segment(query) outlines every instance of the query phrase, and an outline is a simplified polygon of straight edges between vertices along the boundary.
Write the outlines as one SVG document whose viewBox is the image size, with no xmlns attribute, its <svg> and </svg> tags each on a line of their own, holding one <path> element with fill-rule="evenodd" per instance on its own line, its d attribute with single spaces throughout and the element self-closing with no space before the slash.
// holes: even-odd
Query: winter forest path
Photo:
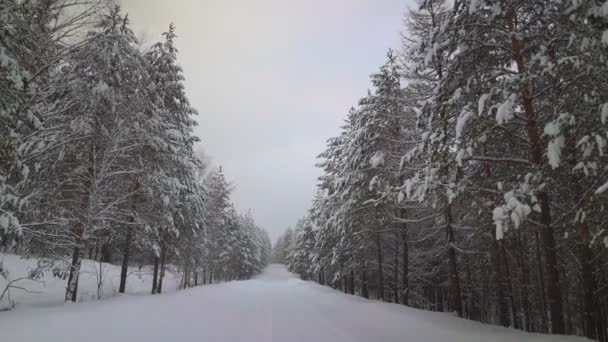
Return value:
<svg viewBox="0 0 608 342">
<path fill-rule="evenodd" d="M 66 305 L 58 308 L 38 309 L 26 309 L 0 314 L 0 335 L 3 341 L 56 341 L 60 342 L 81 341 L 97 342 L 120 341 L 165 342 L 169 341 L 184 342 L 260 341 L 293 342 L 357 342 L 361 341 L 396 342 L 435 341 L 465 342 L 486 341 L 573 341 L 578 339 L 526 334 L 512 330 L 454 318 L 449 315 L 416 310 L 393 304 L 382 303 L 342 294 L 332 289 L 298 279 L 281 265 L 270 265 L 262 275 L 251 280 L 203 286 L 175 293 L 153 296 L 120 298 L 99 302 Z"/>
</svg>

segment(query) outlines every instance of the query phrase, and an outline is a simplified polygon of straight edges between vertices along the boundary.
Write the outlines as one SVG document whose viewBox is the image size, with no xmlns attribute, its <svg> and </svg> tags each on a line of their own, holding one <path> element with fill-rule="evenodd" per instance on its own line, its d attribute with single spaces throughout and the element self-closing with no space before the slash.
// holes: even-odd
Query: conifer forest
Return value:
<svg viewBox="0 0 608 342">
<path fill-rule="evenodd" d="M 341 104 L 340 125 L 313 158 L 259 148 L 276 160 L 290 158 L 315 167 L 305 208 L 294 208 L 293 226 L 270 227 L 264 215 L 285 217 L 283 208 L 254 193 L 253 210 L 242 193 L 255 188 L 255 158 L 210 153 L 215 145 L 199 133 L 220 114 L 201 109 L 187 69 L 182 67 L 180 33 L 196 29 L 167 19 L 162 35 L 140 38 L 120 0 L 0 0 L 0 341 L 163 341 L 169 338 L 215 341 L 608 341 L 608 0 L 402 0 L 397 7 L 396 46 L 371 53 L 384 58 L 369 70 L 354 70 L 358 78 L 371 74 L 354 103 Z M 255 131 L 255 122 L 266 120 L 253 110 L 241 119 L 252 135 L 221 132 L 236 145 L 253 146 L 273 129 Z M 259 189 L 271 197 L 274 187 L 297 193 L 298 174 L 291 172 L 289 182 Z M 310 62 L 319 71 L 338 67 L 334 57 L 321 56 Z M 346 6 L 364 2 L 375 9 L 388 5 L 389 0 L 344 2 Z M 241 90 L 217 96 L 220 102 L 237 102 Z M 187 0 L 163 3 L 188 14 Z M 317 83 L 327 98 L 338 97 L 339 90 Z M 263 173 L 271 176 L 283 166 L 278 162 L 263 166 Z M 246 89 L 279 101 L 269 88 Z M 221 161 L 240 159 L 243 167 L 227 168 Z M 264 12 L 279 2 L 261 0 Z M 293 0 L 280 6 L 305 6 L 301 0 Z M 339 16 L 330 20 L 337 26 L 348 24 Z M 276 135 L 274 146 L 290 145 Z M 159 1 L 139 4 L 144 11 Z M 213 67 L 229 74 L 230 65 Z M 242 49 L 257 49 L 255 40 Z M 238 84 L 240 79 L 226 76 L 228 82 Z"/>
</svg>

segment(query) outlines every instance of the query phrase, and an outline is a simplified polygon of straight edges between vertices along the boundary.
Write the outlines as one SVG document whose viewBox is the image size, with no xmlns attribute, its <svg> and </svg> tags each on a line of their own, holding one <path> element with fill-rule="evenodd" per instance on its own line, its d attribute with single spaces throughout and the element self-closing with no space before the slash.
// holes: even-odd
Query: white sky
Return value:
<svg viewBox="0 0 608 342">
<path fill-rule="evenodd" d="M 160 33 L 166 30 L 170 22 L 175 23 L 178 36 L 179 61 L 184 70 L 189 100 L 199 112 L 197 134 L 202 140 L 202 147 L 237 185 L 232 197 L 240 211 L 252 209 L 257 223 L 269 231 L 273 241 L 289 226 L 293 226 L 309 207 L 316 188 L 316 179 L 321 172 L 315 167 L 316 157 L 324 148 L 326 139 L 337 134 L 348 111 L 369 88 L 369 76 L 384 63 L 386 50 L 391 47 L 398 49 L 403 13 L 411 0 L 122 0 L 124 10 L 129 13 L 133 30 L 149 44 L 160 39 Z"/>
</svg>

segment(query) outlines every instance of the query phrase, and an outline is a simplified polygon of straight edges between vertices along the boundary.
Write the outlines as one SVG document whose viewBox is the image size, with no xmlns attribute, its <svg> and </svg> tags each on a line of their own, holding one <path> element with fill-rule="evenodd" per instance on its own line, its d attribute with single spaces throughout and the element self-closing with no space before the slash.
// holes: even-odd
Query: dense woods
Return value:
<svg viewBox="0 0 608 342">
<path fill-rule="evenodd" d="M 83 257 L 122 265 L 119 293 L 124 292 L 128 265 L 153 265 L 154 279 L 151 292 L 160 294 L 166 267 L 178 269 L 182 288 L 217 281 L 249 278 L 262 270 L 269 260 L 270 242 L 267 233 L 256 225 L 251 214 L 239 214 L 229 198 L 233 186 L 225 177 L 221 168 L 214 169 L 195 145 L 199 140 L 193 133 L 196 111 L 189 103 L 184 87 L 184 79 L 177 57 L 175 28 L 171 25 L 158 42 L 148 47 L 139 43 L 130 29 L 128 16 L 109 1 L 50 0 L 0 0 L 0 251 L 40 258 L 39 268 L 33 273 L 50 271 L 66 280 L 65 301 L 77 301 L 79 272 Z M 0 264 L 0 276 L 5 277 L 9 271 Z"/>
<path fill-rule="evenodd" d="M 328 140 L 326 150 L 318 157 L 322 175 L 309 213 L 277 241 L 274 258 L 301 276 L 358 295 L 435 311 L 448 311 L 465 318 L 533 332 L 580 335 L 608 342 L 608 159 L 606 147 L 608 136 L 608 1 L 551 0 L 420 0 L 405 16 L 401 52 L 389 52 L 386 63 L 371 78 L 372 88 L 349 113 L 339 135 Z"/>
</svg>

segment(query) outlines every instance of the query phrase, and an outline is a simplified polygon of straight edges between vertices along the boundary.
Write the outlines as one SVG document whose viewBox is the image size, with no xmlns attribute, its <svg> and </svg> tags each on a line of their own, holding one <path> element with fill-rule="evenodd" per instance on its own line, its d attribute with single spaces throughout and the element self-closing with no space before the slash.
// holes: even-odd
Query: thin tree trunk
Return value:
<svg viewBox="0 0 608 342">
<path fill-rule="evenodd" d="M 361 284 L 362 290 L 362 296 L 367 299 L 369 299 L 369 290 L 368 285 L 367 270 L 364 268 L 363 267 L 362 274 L 362 286 Z"/>
<path fill-rule="evenodd" d="M 591 339 L 595 339 L 598 337 L 597 330 L 597 319 L 596 312 L 597 308 L 596 299 L 594 298 L 595 288 L 595 281 L 593 276 L 592 253 L 589 247 L 589 233 L 587 223 L 584 222 L 580 224 L 581 226 L 581 235 L 582 240 L 578 245 L 580 258 L 582 282 L 583 288 L 583 304 L 584 328 L 585 336 Z"/>
<path fill-rule="evenodd" d="M 383 301 L 385 301 L 384 290 L 383 267 L 383 258 L 382 253 L 383 255 L 382 247 L 381 234 L 377 232 L 376 236 L 377 254 L 378 270 L 377 268 L 378 274 L 378 291 L 379 298 Z"/>
<path fill-rule="evenodd" d="M 96 242 L 95 244 L 94 251 L 94 255 L 93 260 L 98 260 L 100 250 L 100 246 L 99 242 Z"/>
<path fill-rule="evenodd" d="M 454 236 L 452 224 L 451 209 L 451 204 L 448 204 L 446 210 L 445 216 L 446 220 L 446 227 L 448 239 L 448 253 L 449 263 L 450 281 L 451 293 L 452 309 L 455 310 L 458 315 L 458 317 L 462 317 L 462 302 L 460 284 L 459 278 L 457 270 L 456 253 L 454 245 Z"/>
<path fill-rule="evenodd" d="M 68 284 L 66 290 L 65 301 L 69 301 L 76 302 L 77 300 L 77 295 L 79 275 L 81 266 L 80 251 L 79 247 L 74 247 L 73 252 L 72 260 L 68 280 Z"/>
<path fill-rule="evenodd" d="M 505 303 L 504 284 L 503 263 L 501 263 L 501 259 L 504 258 L 503 255 L 502 240 L 498 240 L 494 243 L 494 247 L 496 251 L 495 261 L 496 285 L 496 289 L 498 309 L 498 314 L 499 324 L 506 327 L 510 325 L 509 315 L 506 302 Z"/>
<path fill-rule="evenodd" d="M 127 231 L 124 244 L 120 280 L 119 289 L 119 293 L 124 293 L 125 291 L 128 272 L 129 259 L 130 255 L 130 248 L 132 237 L 132 227 L 127 227 Z M 134 218 L 130 221 L 134 222 Z"/>
<path fill-rule="evenodd" d="M 399 289 L 400 283 L 398 278 L 399 260 L 399 246 L 400 244 L 398 239 L 396 236 L 395 241 L 395 252 L 394 256 L 393 275 L 393 279 L 394 283 L 393 290 L 394 295 L 393 302 L 395 303 L 399 303 Z"/>
<path fill-rule="evenodd" d="M 108 243 L 104 243 L 101 247 L 101 256 L 102 262 L 109 263 L 112 261 L 112 253 Z"/>
<path fill-rule="evenodd" d="M 574 225 L 579 237 L 577 247 L 578 256 L 580 263 L 580 271 L 583 294 L 583 327 L 584 335 L 592 340 L 598 337 L 597 325 L 598 318 L 596 314 L 596 302 L 594 298 L 596 283 L 593 274 L 593 254 L 590 247 L 591 240 L 588 223 L 585 221 L 580 220 Z M 568 135 L 566 141 L 570 157 L 569 160 L 569 166 L 573 169 L 577 166 L 576 149 L 577 138 L 573 129 Z M 583 190 L 580 185 L 581 179 L 576 173 L 572 173 L 570 183 L 573 188 L 574 195 L 573 202 L 577 204 L 583 197 Z"/>
<path fill-rule="evenodd" d="M 408 241 L 407 228 L 405 223 L 401 231 L 402 257 L 402 271 L 401 286 L 402 290 L 401 297 L 401 303 L 404 305 L 409 305 L 409 256 Z"/>
<path fill-rule="evenodd" d="M 544 275 L 542 258 L 540 248 L 540 240 L 538 231 L 535 232 L 536 254 L 538 266 L 539 288 L 540 292 L 541 304 L 541 315 L 543 327 L 542 328 L 542 332 L 548 332 L 549 326 L 548 328 L 548 323 L 546 301 L 546 297 L 545 284 L 544 286 L 545 279 Z"/>
<path fill-rule="evenodd" d="M 528 266 L 526 262 L 528 259 L 528 252 L 527 247 L 524 247 L 524 241 L 522 241 L 521 235 L 526 233 L 519 230 L 517 233 L 517 240 L 518 244 L 517 248 L 521 251 L 517 255 L 517 259 L 521 272 L 521 280 L 522 284 L 521 293 L 521 298 L 523 309 L 524 329 L 529 332 L 532 331 L 530 307 L 529 295 L 530 283 L 530 276 Z"/>
<path fill-rule="evenodd" d="M 152 294 L 156 294 L 157 289 L 158 285 L 157 283 L 158 283 L 159 259 L 160 258 L 155 256 L 154 259 L 153 282 L 152 285 Z"/>
<path fill-rule="evenodd" d="M 510 302 L 511 321 L 516 329 L 521 329 L 521 325 L 519 324 L 519 320 L 517 319 L 518 315 L 516 311 L 516 307 L 514 297 L 514 292 L 512 284 L 512 281 L 508 259 L 508 256 L 505 249 L 504 245 L 502 245 L 503 255 L 503 264 L 504 262 L 506 280 L 508 285 Z"/>
<path fill-rule="evenodd" d="M 564 323 L 563 316 L 562 297 L 559 279 L 559 272 L 557 266 L 556 245 L 551 224 L 550 199 L 548 193 L 544 190 L 540 190 L 537 195 L 541 208 L 541 217 L 540 222 L 543 226 L 541 230 L 548 279 L 547 290 L 549 306 L 551 310 L 551 331 L 555 334 L 560 334 L 564 333 Z M 532 96 L 530 94 L 530 86 L 528 82 L 524 82 L 521 93 L 524 112 L 525 112 L 528 138 L 530 143 L 531 161 L 541 169 L 543 166 L 543 157 L 540 139 L 540 133 L 537 120 L 537 114 L 534 108 Z M 513 58 L 517 65 L 518 73 L 525 74 L 525 66 L 521 43 L 515 34 L 511 34 L 511 45 L 513 53 Z M 516 17 L 514 11 L 511 11 L 509 23 L 509 29 L 514 32 Z"/>
<path fill-rule="evenodd" d="M 161 245 L 160 270 L 157 292 L 158 294 L 162 293 L 162 285 L 165 273 L 165 267 L 166 247 L 164 241 Z"/>
</svg>

